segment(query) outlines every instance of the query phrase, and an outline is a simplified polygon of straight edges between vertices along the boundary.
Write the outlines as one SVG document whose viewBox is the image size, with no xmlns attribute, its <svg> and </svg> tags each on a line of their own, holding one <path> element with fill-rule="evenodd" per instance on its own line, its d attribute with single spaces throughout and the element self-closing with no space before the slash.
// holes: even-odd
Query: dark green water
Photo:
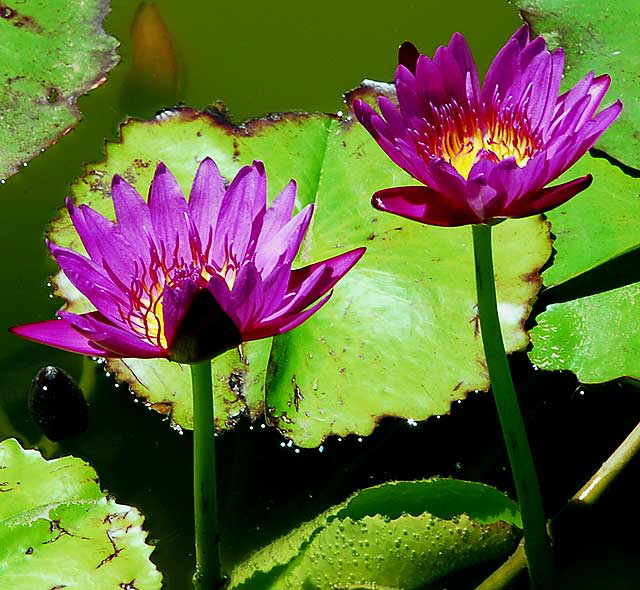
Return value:
<svg viewBox="0 0 640 590">
<path fill-rule="evenodd" d="M 235 120 L 286 110 L 335 111 L 341 107 L 341 94 L 365 78 L 385 80 L 392 78 L 398 44 L 408 38 L 429 55 L 456 30 L 465 33 L 482 72 L 520 21 L 515 11 L 502 0 L 450 2 L 343 3 L 334 0 L 311 6 L 293 2 L 249 3 L 163 0 L 157 3 L 178 49 L 182 87 L 179 98 L 184 104 L 200 108 L 223 99 Z M 439 473 L 483 480 L 510 489 L 499 459 L 491 469 L 478 460 L 483 453 L 502 453 L 492 405 L 486 396 L 470 403 L 467 410 L 446 420 L 448 431 L 429 422 L 409 432 L 405 426 L 389 420 L 365 443 L 328 441 L 323 452 L 282 450 L 278 433 L 241 424 L 237 432 L 222 437 L 220 447 L 221 497 L 227 559 L 232 562 L 295 524 L 344 499 L 354 489 L 392 478 L 419 478 Z M 28 416 L 25 396 L 34 373 L 47 363 L 61 366 L 79 379 L 83 363 L 79 357 L 19 340 L 5 331 L 10 325 L 52 318 L 61 302 L 50 298 L 46 278 L 56 270 L 46 252 L 42 235 L 84 164 L 102 160 L 104 141 L 117 139 L 118 126 L 128 113 L 149 116 L 166 105 L 145 96 L 131 97 L 124 88 L 131 62 L 130 26 L 136 7 L 136 2 L 116 0 L 104 26 L 121 41 L 121 62 L 110 74 L 106 83 L 78 102 L 84 118 L 77 128 L 0 188 L 5 220 L 0 234 L 4 281 L 0 296 L 3 328 L 0 332 L 3 377 L 0 387 L 0 437 L 17 436 L 27 446 L 37 445 L 41 435 Z M 165 576 L 166 589 L 187 589 L 192 567 L 191 436 L 178 434 L 158 415 L 133 402 L 132 396 L 92 365 L 88 372 L 95 371 L 95 385 L 84 393 L 90 393 L 90 427 L 87 433 L 59 446 L 49 446 L 50 453 L 74 454 L 88 460 L 99 472 L 102 484 L 122 503 L 138 506 L 146 516 L 150 539 L 158 545 L 152 557 Z M 582 478 L 608 454 L 618 441 L 614 441 L 570 472 L 574 475 L 551 501 L 555 509 Z M 569 400 L 576 385 L 572 380 L 557 390 Z M 448 446 L 451 452 L 436 459 L 428 449 Z M 479 438 L 486 446 L 481 451 L 469 449 Z M 632 404 L 626 413 L 630 422 L 639 409 Z M 465 581 L 447 587 L 468 588 Z M 387 455 L 390 468 L 378 459 Z M 624 437 L 626 422 L 618 426 Z"/>
</svg>

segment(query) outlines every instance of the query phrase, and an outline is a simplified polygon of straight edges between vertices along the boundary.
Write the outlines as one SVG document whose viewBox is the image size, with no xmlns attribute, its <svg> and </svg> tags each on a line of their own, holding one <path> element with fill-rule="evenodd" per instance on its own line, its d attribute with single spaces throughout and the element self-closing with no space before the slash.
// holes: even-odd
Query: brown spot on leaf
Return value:
<svg viewBox="0 0 640 590">
<path fill-rule="evenodd" d="M 39 33 L 43 32 L 42 27 L 30 16 L 18 13 L 17 10 L 5 4 L 0 4 L 0 18 L 7 20 L 11 20 L 14 26 L 20 28 L 24 27 Z"/>
<path fill-rule="evenodd" d="M 147 160 L 143 160 L 139 158 L 137 158 L 133 160 L 133 165 L 137 168 L 142 169 L 150 167 L 151 161 Z"/>
<path fill-rule="evenodd" d="M 73 536 L 65 529 L 61 525 L 59 520 L 51 520 L 49 529 L 51 533 L 57 533 L 54 538 L 44 542 L 43 544 L 47 544 L 55 542 L 65 535 Z"/>
<path fill-rule="evenodd" d="M 47 92 L 46 99 L 49 104 L 53 104 L 57 103 L 60 97 L 60 92 L 57 87 L 53 86 L 52 86 L 47 89 Z"/>
<path fill-rule="evenodd" d="M 119 584 L 119 587 L 123 590 L 137 590 L 137 588 L 135 585 L 135 579 L 133 579 L 129 582 L 123 582 Z"/>
<path fill-rule="evenodd" d="M 366 239 L 370 241 L 374 240 L 378 235 L 376 232 L 372 232 Z"/>
<path fill-rule="evenodd" d="M 300 403 L 304 398 L 304 397 L 300 388 L 296 382 L 296 377 L 295 374 L 292 378 L 293 390 L 293 401 L 296 411 L 299 412 L 300 407 Z"/>
<path fill-rule="evenodd" d="M 240 154 L 238 141 L 235 137 L 233 140 L 233 149 L 232 158 L 234 162 L 238 162 Z"/>
<path fill-rule="evenodd" d="M 7 19 L 7 20 L 11 19 L 17 14 L 15 10 L 3 4 L 0 4 L 0 18 Z"/>
<path fill-rule="evenodd" d="M 171 415 L 173 408 L 173 404 L 170 402 L 158 402 L 152 403 L 149 407 L 155 411 L 164 415 Z"/>
<path fill-rule="evenodd" d="M 119 555 L 123 549 L 117 547 L 115 542 L 111 536 L 109 531 L 105 532 L 113 549 L 113 553 L 104 558 L 98 565 L 95 569 L 98 569 L 107 563 L 111 561 Z"/>
<path fill-rule="evenodd" d="M 32 547 L 28 547 L 25 552 L 26 555 L 30 555 L 33 554 L 34 550 L 34 548 Z"/>
</svg>

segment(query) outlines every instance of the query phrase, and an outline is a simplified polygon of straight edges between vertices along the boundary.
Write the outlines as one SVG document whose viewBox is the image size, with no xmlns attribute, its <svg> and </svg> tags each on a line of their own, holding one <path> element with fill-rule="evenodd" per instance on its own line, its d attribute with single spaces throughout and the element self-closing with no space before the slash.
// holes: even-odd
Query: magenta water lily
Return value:
<svg viewBox="0 0 640 590">
<path fill-rule="evenodd" d="M 25 338 L 86 355 L 147 358 L 163 357 L 182 362 L 194 362 L 213 357 L 243 342 L 262 338 L 290 331 L 322 307 L 328 301 L 332 287 L 363 255 L 362 247 L 293 271 L 291 267 L 312 218 L 313 206 L 309 205 L 292 218 L 297 188 L 292 180 L 267 209 L 267 180 L 263 164 L 258 161 L 240 170 L 227 189 L 215 163 L 207 158 L 199 165 L 188 203 L 176 180 L 163 163 L 159 164 L 150 188 L 148 203 L 120 176 L 113 177 L 112 194 L 116 217 L 115 223 L 85 205 L 77 207 L 68 199 L 68 211 L 89 257 L 49 242 L 49 249 L 68 278 L 97 309 L 83 315 L 59 311 L 59 319 L 15 327 L 11 331 Z"/>
<path fill-rule="evenodd" d="M 578 160 L 595 142 L 620 113 L 623 104 L 619 101 L 596 113 L 610 83 L 608 75 L 596 76 L 592 72 L 564 94 L 558 95 L 564 64 L 563 49 L 548 52 L 543 37 L 530 38 L 528 26 L 522 26 L 496 56 L 481 87 L 473 59 L 464 37 L 459 33 L 454 34 L 448 46 L 439 48 L 432 59 L 419 53 L 413 45 L 406 43 L 401 47 L 395 79 L 398 106 L 382 95 L 378 100 L 379 113 L 362 101 L 354 102 L 355 114 L 391 159 L 424 185 L 383 189 L 374 195 L 373 203 L 377 208 L 428 224 L 443 226 L 456 226 L 533 215 L 556 207 L 590 185 L 591 175 L 550 187 L 546 186 Z"/>
</svg>

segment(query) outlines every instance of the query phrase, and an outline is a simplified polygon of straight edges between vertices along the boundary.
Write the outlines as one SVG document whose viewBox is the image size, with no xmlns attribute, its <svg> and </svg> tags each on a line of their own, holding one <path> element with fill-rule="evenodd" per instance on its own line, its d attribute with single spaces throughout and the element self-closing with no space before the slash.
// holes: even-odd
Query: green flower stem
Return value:
<svg viewBox="0 0 640 590">
<path fill-rule="evenodd" d="M 552 587 L 553 579 L 552 554 L 536 472 L 504 348 L 498 314 L 491 244 L 491 225 L 473 225 L 473 233 L 479 318 L 488 371 L 514 479 L 523 523 L 525 543 L 531 587 L 535 590 L 548 590 Z"/>
<path fill-rule="evenodd" d="M 552 521 L 552 525 L 566 511 L 570 510 L 573 505 L 593 505 L 613 481 L 640 450 L 640 425 L 639 423 L 623 442 L 590 479 L 585 483 Z M 522 543 L 516 551 L 496 570 L 475 589 L 478 590 L 501 590 L 514 580 L 525 567 L 527 562 Z"/>
<path fill-rule="evenodd" d="M 222 587 L 224 580 L 221 572 L 220 557 L 220 544 L 216 479 L 216 469 L 214 413 L 212 386 L 211 360 L 191 364 L 194 428 L 193 434 L 194 446 L 194 490 L 196 569 L 193 580 L 195 590 L 212 590 Z"/>
</svg>

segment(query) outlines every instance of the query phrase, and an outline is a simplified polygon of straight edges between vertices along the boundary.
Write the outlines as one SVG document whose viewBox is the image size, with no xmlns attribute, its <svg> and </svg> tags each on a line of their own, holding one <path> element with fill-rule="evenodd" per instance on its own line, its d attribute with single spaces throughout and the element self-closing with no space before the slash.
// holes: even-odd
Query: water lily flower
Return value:
<svg viewBox="0 0 640 590">
<path fill-rule="evenodd" d="M 438 48 L 432 60 L 409 43 L 402 44 L 395 79 L 397 105 L 384 95 L 378 98 L 379 113 L 363 101 L 353 102 L 356 116 L 392 160 L 424 185 L 388 188 L 374 194 L 372 202 L 379 209 L 427 224 L 449 226 L 484 223 L 511 217 L 524 217 L 552 209 L 588 187 L 592 179 L 590 175 L 551 187 L 546 186 L 576 162 L 595 142 L 620 113 L 623 104 L 619 101 L 595 114 L 610 84 L 609 76 L 590 73 L 564 94 L 558 95 L 564 64 L 563 49 L 548 52 L 543 37 L 530 38 L 528 26 L 522 26 L 496 56 L 481 87 L 473 59 L 464 37 L 459 32 L 453 35 L 448 46 Z"/>
<path fill-rule="evenodd" d="M 314 206 L 309 205 L 292 218 L 297 186 L 292 179 L 267 209 L 267 180 L 263 164 L 258 161 L 240 170 L 227 189 L 215 163 L 209 157 L 200 164 L 187 202 L 176 180 L 163 163 L 158 164 L 150 189 L 148 203 L 122 178 L 114 175 L 112 186 L 116 223 L 83 204 L 79 208 L 67 199 L 69 214 L 89 257 L 49 242 L 48 247 L 67 277 L 97 310 L 80 315 L 59 310 L 59 319 L 15 327 L 11 330 L 24 338 L 85 355 L 147 358 L 162 357 L 181 362 L 193 363 L 213 357 L 243 342 L 283 333 L 299 325 L 327 302 L 333 286 L 362 256 L 364 248 L 353 250 L 293 271 L 292 265 L 310 222 Z"/>
</svg>

